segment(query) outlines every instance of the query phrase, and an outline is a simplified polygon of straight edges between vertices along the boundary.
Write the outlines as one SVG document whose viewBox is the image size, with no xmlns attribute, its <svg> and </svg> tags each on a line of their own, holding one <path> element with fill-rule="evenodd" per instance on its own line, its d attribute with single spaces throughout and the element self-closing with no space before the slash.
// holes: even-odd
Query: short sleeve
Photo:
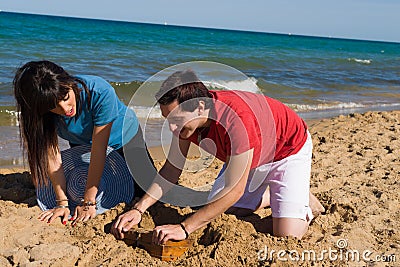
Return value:
<svg viewBox="0 0 400 267">
<path fill-rule="evenodd" d="M 114 88 L 106 81 L 98 77 L 95 84 L 96 90 L 92 90 L 91 102 L 92 110 L 93 122 L 95 126 L 102 126 L 114 121 L 118 116 L 119 112 L 118 107 L 118 97 L 115 92 Z"/>
<path fill-rule="evenodd" d="M 228 149 L 228 155 L 238 155 L 243 153 L 257 146 L 259 141 L 259 137 L 257 134 L 257 123 L 251 118 L 255 117 L 250 114 L 243 113 L 239 115 L 235 113 L 235 115 L 230 118 L 226 130 L 229 138 L 226 139 L 226 146 Z"/>
</svg>

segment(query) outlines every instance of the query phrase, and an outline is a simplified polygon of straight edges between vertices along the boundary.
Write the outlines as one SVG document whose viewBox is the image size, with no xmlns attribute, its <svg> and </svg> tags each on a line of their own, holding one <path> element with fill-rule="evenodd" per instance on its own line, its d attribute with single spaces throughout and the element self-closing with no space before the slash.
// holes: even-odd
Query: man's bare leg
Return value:
<svg viewBox="0 0 400 267">
<path fill-rule="evenodd" d="M 309 207 L 311 208 L 314 218 L 318 216 L 323 212 L 325 211 L 325 209 L 316 197 L 310 192 L 309 195 Z M 231 207 L 225 213 L 232 214 L 242 217 L 251 215 L 254 211 L 250 209 Z M 270 205 L 270 197 L 269 188 L 267 188 L 263 195 L 259 205 L 256 210 L 271 206 Z"/>
</svg>

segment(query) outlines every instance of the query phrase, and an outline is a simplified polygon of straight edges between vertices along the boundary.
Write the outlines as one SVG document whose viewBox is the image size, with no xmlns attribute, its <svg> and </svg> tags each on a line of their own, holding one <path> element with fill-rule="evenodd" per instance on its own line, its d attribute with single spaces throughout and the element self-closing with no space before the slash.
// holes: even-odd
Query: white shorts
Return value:
<svg viewBox="0 0 400 267">
<path fill-rule="evenodd" d="M 307 140 L 299 152 L 281 160 L 263 165 L 251 170 L 249 176 L 244 194 L 233 206 L 234 207 L 256 210 L 260 204 L 263 196 L 269 185 L 270 195 L 270 204 L 273 218 L 297 218 L 307 220 L 307 216 L 311 216 L 311 210 L 309 207 L 309 191 L 311 170 L 312 152 L 313 147 L 311 137 L 308 131 Z M 210 194 L 208 198 L 210 200 L 224 188 L 224 176 L 225 164 L 213 186 Z"/>
</svg>

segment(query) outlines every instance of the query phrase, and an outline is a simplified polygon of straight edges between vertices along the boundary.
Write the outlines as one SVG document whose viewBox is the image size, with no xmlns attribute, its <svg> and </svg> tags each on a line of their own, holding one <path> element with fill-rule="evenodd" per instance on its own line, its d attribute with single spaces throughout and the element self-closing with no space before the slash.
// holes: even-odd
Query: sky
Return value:
<svg viewBox="0 0 400 267">
<path fill-rule="evenodd" d="M 277 33 L 357 39 L 400 42 L 400 0 L 337 0 L 333 1 L 321 0 L 221 0 L 116 0 L 109 1 L 89 0 L 70 0 L 66 1 L 48 0 L 0 0 L 0 10 L 14 12 L 78 17 L 151 23 L 227 29 L 255 31 Z"/>
</svg>

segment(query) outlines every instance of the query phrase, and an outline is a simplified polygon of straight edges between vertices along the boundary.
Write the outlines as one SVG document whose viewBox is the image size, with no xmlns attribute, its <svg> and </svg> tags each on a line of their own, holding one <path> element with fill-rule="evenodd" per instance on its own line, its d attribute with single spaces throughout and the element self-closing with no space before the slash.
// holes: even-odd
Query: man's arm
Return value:
<svg viewBox="0 0 400 267">
<path fill-rule="evenodd" d="M 133 209 L 119 216 L 117 220 L 113 225 L 111 231 L 115 237 L 123 239 L 124 235 L 123 232 L 127 231 L 135 225 L 139 223 L 143 212 L 158 201 L 164 194 L 168 192 L 171 187 L 176 184 L 182 172 L 186 159 L 191 141 L 180 139 L 174 135 L 173 136 L 168 157 L 168 159 L 154 179 L 152 184 L 149 188 L 144 196 L 135 204 Z"/>
<path fill-rule="evenodd" d="M 253 156 L 253 148 L 239 155 L 232 156 L 227 159 L 227 167 L 225 171 L 225 188 L 219 192 L 210 203 L 206 205 L 184 221 L 181 223 L 187 232 L 189 234 L 205 225 L 221 214 L 238 201 L 243 194 L 244 193 L 250 169 Z M 156 227 L 153 233 L 153 242 L 162 244 L 169 240 L 180 240 L 185 239 L 186 235 L 181 226 L 179 225 L 164 225 Z"/>
</svg>

